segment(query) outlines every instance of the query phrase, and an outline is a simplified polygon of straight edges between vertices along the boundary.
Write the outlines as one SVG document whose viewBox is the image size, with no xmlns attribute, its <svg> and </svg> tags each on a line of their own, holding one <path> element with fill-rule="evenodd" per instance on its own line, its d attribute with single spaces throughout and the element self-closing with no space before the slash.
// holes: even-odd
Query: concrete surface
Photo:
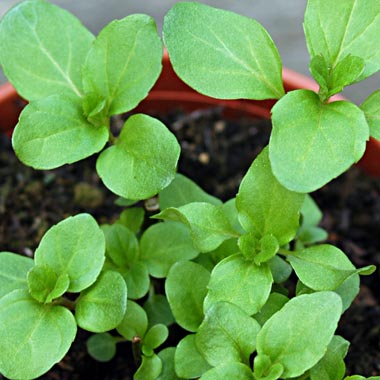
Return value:
<svg viewBox="0 0 380 380">
<path fill-rule="evenodd" d="M 309 59 L 306 47 L 302 25 L 303 15 L 305 8 L 306 0 L 204 0 L 203 3 L 229 10 L 257 19 L 269 32 L 279 49 L 284 66 L 310 76 L 308 68 Z M 160 31 L 165 13 L 178 1 L 168 0 L 52 0 L 52 2 L 72 12 L 95 34 L 110 21 L 116 18 L 120 18 L 133 13 L 145 13 L 154 17 Z M 364 82 L 346 89 L 344 95 L 356 103 L 362 102 L 371 92 L 380 87 L 380 75 L 376 74 Z M 20 1 L 12 0 L 0 0 L 0 17 L 11 7 Z M 0 71 L 0 84 L 6 80 Z"/>
</svg>

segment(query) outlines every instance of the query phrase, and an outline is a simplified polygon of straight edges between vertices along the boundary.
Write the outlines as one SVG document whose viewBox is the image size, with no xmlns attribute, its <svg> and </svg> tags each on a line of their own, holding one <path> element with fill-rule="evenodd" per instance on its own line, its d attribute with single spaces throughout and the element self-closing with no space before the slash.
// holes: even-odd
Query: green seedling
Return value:
<svg viewBox="0 0 380 380">
<path fill-rule="evenodd" d="M 131 15 L 110 23 L 95 38 L 73 15 L 43 0 L 26 0 L 13 7 L 0 22 L 0 62 L 9 80 L 29 103 L 23 110 L 11 140 L 19 160 L 37 169 L 50 169 L 98 154 L 96 171 L 108 189 L 121 197 L 116 203 L 123 208 L 119 220 L 99 226 L 88 213 L 69 217 L 46 232 L 32 259 L 8 252 L 0 252 L 0 373 L 10 379 L 31 379 L 41 376 L 66 355 L 79 327 L 94 333 L 87 342 L 89 354 L 98 361 L 112 360 L 119 344 L 131 344 L 136 368 L 135 380 L 222 379 L 253 380 L 299 379 L 306 380 L 364 380 L 360 375 L 346 377 L 344 360 L 350 343 L 335 333 L 341 316 L 359 292 L 359 276 L 373 273 L 374 267 L 355 268 L 343 251 L 325 242 L 328 234 L 319 226 L 323 214 L 309 194 L 345 171 L 362 157 L 369 136 L 379 137 L 379 92 L 374 93 L 359 107 L 347 101 L 334 101 L 332 95 L 380 70 L 380 54 L 377 44 L 380 15 L 380 5 L 348 0 L 327 1 L 308 0 L 304 26 L 311 59 L 310 70 L 321 87 L 318 93 L 304 89 L 284 94 L 281 58 L 269 34 L 257 21 L 195 2 L 177 2 L 164 19 L 163 38 L 175 71 L 185 82 L 203 94 L 223 99 L 278 99 L 272 110 L 273 129 L 268 147 L 264 147 L 243 178 L 235 198 L 222 202 L 176 171 L 180 148 L 175 138 L 161 122 L 143 113 L 129 116 L 120 132 L 110 127 L 111 116 L 131 111 L 149 92 L 161 72 L 162 44 L 153 20 L 147 15 Z M 148 220 L 141 202 L 155 196 L 160 210 Z M 291 274 L 297 280 L 295 294 L 288 288 Z M 170 337 L 173 324 L 182 334 Z"/>
</svg>

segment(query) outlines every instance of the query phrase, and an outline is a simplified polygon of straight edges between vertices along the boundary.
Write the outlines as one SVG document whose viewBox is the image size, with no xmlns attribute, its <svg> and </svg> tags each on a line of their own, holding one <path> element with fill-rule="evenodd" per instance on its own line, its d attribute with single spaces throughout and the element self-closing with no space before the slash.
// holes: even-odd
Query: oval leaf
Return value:
<svg viewBox="0 0 380 380">
<path fill-rule="evenodd" d="M 143 114 L 137 114 L 128 118 L 115 145 L 102 152 L 97 161 L 96 170 L 106 186 L 116 194 L 125 198 L 139 200 L 148 198 L 156 194 L 170 183 L 174 179 L 180 148 L 175 136 L 158 120 Z"/>
<path fill-rule="evenodd" d="M 282 96 L 284 92 L 282 84 L 281 60 L 278 52 L 271 38 L 264 28 L 255 20 L 227 11 L 214 8 L 200 3 L 182 2 L 177 4 L 169 11 L 164 20 L 163 35 L 168 52 L 175 71 L 185 82 L 199 92 L 212 97 L 224 99 L 257 99 L 278 98 Z"/>
<path fill-rule="evenodd" d="M 35 261 L 36 265 L 46 265 L 53 269 L 57 275 L 67 274 L 70 279 L 69 292 L 79 292 L 89 286 L 95 281 L 101 270 L 104 262 L 105 241 L 103 233 L 97 224 L 94 218 L 88 214 L 79 214 L 75 216 L 67 218 L 49 229 L 43 237 L 35 253 Z"/>
<path fill-rule="evenodd" d="M 289 93 L 275 104 L 272 110 L 273 129 L 269 145 L 269 156 L 273 172 L 279 181 L 286 187 L 291 190 L 304 193 L 316 190 L 345 171 L 363 156 L 369 136 L 369 129 L 363 112 L 354 104 L 344 101 L 340 101 L 329 103 L 321 103 L 318 95 L 311 91 L 305 90 L 298 90 Z"/>
<path fill-rule="evenodd" d="M 174 368 L 174 357 L 176 349 L 175 347 L 168 347 L 161 351 L 158 355 L 162 362 L 162 371 L 160 375 L 156 380 L 180 380 L 180 379 L 177 375 Z"/>
<path fill-rule="evenodd" d="M 122 321 L 116 328 L 119 334 L 120 334 L 128 340 L 132 341 L 134 337 L 138 337 L 141 339 L 144 337 L 148 327 L 148 321 L 146 313 L 142 307 L 138 304 L 132 301 L 128 300 L 127 303 L 127 309 Z"/>
<path fill-rule="evenodd" d="M 145 357 L 147 356 L 142 356 L 142 362 L 140 366 L 134 375 L 134 380 L 156 380 L 159 375 L 160 375 L 162 368 L 162 362 L 158 355 L 152 355 L 154 356 Z"/>
<path fill-rule="evenodd" d="M 86 344 L 88 352 L 95 360 L 102 362 L 107 362 L 111 360 L 115 356 L 116 352 L 116 340 L 113 336 L 108 333 L 102 333 L 98 334 L 94 334 L 87 340 Z"/>
</svg>

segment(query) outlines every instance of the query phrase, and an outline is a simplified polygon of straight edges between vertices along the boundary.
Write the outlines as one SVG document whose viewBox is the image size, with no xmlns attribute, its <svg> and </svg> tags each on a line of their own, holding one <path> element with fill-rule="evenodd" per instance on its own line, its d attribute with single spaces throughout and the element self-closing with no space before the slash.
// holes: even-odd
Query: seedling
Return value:
<svg viewBox="0 0 380 380">
<path fill-rule="evenodd" d="M 123 198 L 125 209 L 115 223 L 99 226 L 88 213 L 67 218 L 46 232 L 32 259 L 7 252 L 0 253 L 0 373 L 11 379 L 31 379 L 42 375 L 66 355 L 79 327 L 95 333 L 88 341 L 88 352 L 99 361 L 108 361 L 115 355 L 117 343 L 131 343 L 137 368 L 135 380 L 226 379 L 250 380 L 303 379 L 360 380 L 361 376 L 345 377 L 344 358 L 350 343 L 335 333 L 341 314 L 349 307 L 359 291 L 359 276 L 373 273 L 374 266 L 356 269 L 342 250 L 323 242 L 327 233 L 318 226 L 322 215 L 308 192 L 318 189 L 362 157 L 369 134 L 379 138 L 378 91 L 369 97 L 360 108 L 347 101 L 331 102 L 331 95 L 379 70 L 380 60 L 376 34 L 380 23 L 380 5 L 365 6 L 352 0 L 339 0 L 332 4 L 317 0 L 308 0 L 304 25 L 311 59 L 310 70 L 321 87 L 318 93 L 305 90 L 283 93 L 280 56 L 268 33 L 257 21 L 198 3 L 178 2 L 166 16 L 162 35 L 175 70 L 185 82 L 206 95 L 226 99 L 279 99 L 272 111 L 273 129 L 270 142 L 254 161 L 242 181 L 237 196 L 225 203 L 206 193 L 190 180 L 176 172 L 180 144 L 160 121 L 144 114 L 130 115 L 120 133 L 112 131 L 109 117 L 132 110 L 148 93 L 161 72 L 162 45 L 152 18 L 137 14 L 109 23 L 95 39 L 71 14 L 42 0 L 25 0 L 7 13 L 0 24 L 0 61 L 6 75 L 28 103 L 13 133 L 13 148 L 22 162 L 38 169 L 49 169 L 80 160 L 98 152 L 96 170 L 106 187 Z M 159 210 L 148 227 L 144 228 L 145 212 L 133 201 L 145 200 L 158 195 Z M 173 322 L 184 329 L 175 346 L 157 350 L 166 341 Z M 285 286 L 292 273 L 298 279 L 295 295 Z"/>
</svg>

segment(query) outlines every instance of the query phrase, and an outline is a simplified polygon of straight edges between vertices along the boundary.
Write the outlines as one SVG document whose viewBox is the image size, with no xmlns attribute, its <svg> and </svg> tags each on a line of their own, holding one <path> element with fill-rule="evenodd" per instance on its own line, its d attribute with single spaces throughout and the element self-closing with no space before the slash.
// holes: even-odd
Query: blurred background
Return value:
<svg viewBox="0 0 380 380">
<path fill-rule="evenodd" d="M 280 52 L 284 66 L 306 75 L 310 76 L 308 67 L 309 59 L 303 32 L 302 22 L 306 4 L 306 0 L 254 0 L 203 0 L 202 3 L 232 11 L 258 20 L 267 30 L 276 44 Z M 50 0 L 54 3 L 72 12 L 96 35 L 107 23 L 116 18 L 120 18 L 133 13 L 145 13 L 151 15 L 156 21 L 160 32 L 162 28 L 163 18 L 167 11 L 178 1 L 168 0 Z M 363 82 L 347 88 L 343 94 L 358 105 L 372 92 L 380 87 L 380 74 L 376 74 Z M 0 18 L 10 8 L 20 0 L 0 0 Z M 0 71 L 0 84 L 6 80 Z"/>
</svg>

